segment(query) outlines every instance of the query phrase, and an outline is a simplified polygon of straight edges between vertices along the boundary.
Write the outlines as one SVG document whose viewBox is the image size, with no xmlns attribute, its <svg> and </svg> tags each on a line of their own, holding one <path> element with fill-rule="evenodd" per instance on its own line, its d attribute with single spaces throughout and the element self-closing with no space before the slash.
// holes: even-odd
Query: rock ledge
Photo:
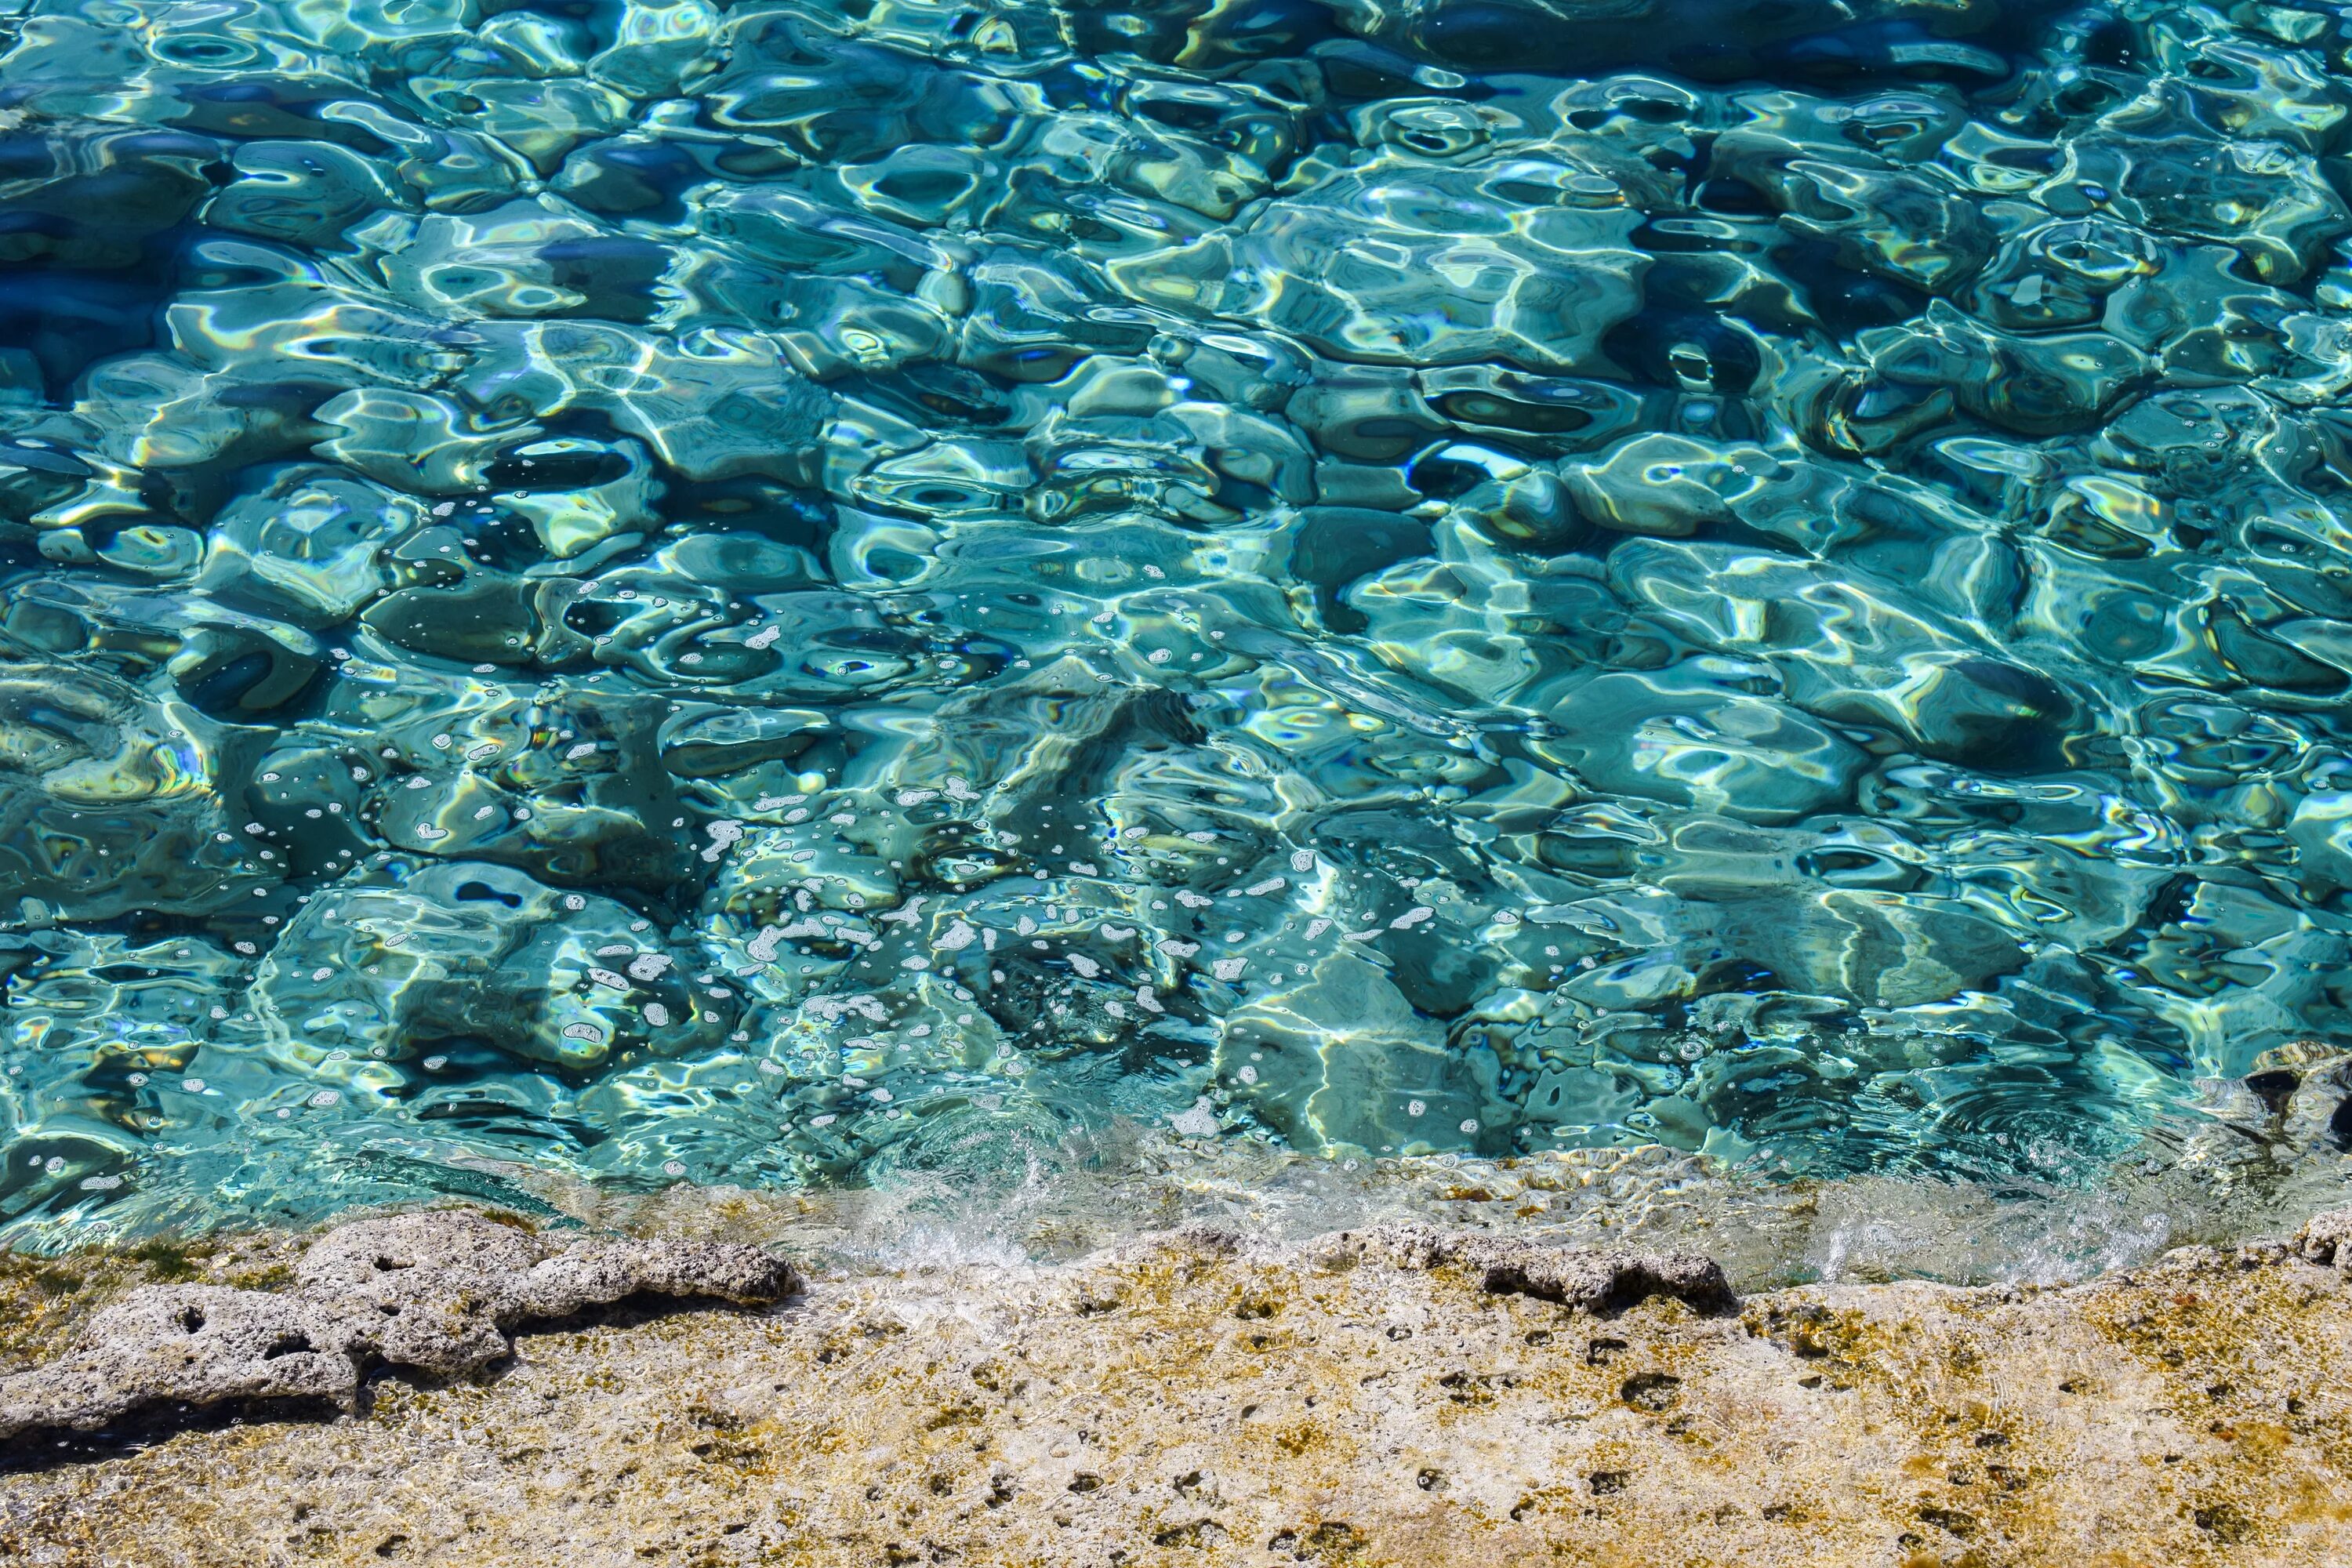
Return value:
<svg viewBox="0 0 2352 1568">
<path fill-rule="evenodd" d="M 800 1289 L 792 1265 L 752 1247 L 698 1241 L 615 1241 L 568 1246 L 465 1212 L 430 1212 L 350 1223 L 310 1246 L 295 1268 L 298 1289 L 282 1293 L 201 1285 L 147 1286 L 90 1317 L 77 1351 L 56 1363 L 0 1380 L 0 1438 L 40 1428 L 90 1431 L 153 1405 L 205 1405 L 240 1400 L 329 1400 L 350 1408 L 368 1371 L 384 1363 L 446 1378 L 474 1371 L 509 1353 L 511 1331 L 643 1294 L 722 1300 L 746 1305 L 774 1303 Z"/>
</svg>

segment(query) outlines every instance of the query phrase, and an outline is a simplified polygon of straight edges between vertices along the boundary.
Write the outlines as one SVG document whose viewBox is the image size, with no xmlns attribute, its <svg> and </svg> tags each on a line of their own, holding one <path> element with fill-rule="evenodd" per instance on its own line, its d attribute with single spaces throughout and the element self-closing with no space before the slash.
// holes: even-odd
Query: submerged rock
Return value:
<svg viewBox="0 0 2352 1568">
<path fill-rule="evenodd" d="M 310 903 L 260 968 L 253 988 L 265 1023 L 289 1060 L 312 1061 L 335 1049 L 389 1054 L 388 1041 L 412 1055 L 454 1042 L 477 1042 L 520 1059 L 574 1068 L 592 1068 L 634 1048 L 670 1055 L 708 1044 L 732 1025 L 736 999 L 696 985 L 688 964 L 626 907 L 601 894 L 559 892 L 504 865 L 453 860 L 412 867 L 396 861 Z"/>
</svg>

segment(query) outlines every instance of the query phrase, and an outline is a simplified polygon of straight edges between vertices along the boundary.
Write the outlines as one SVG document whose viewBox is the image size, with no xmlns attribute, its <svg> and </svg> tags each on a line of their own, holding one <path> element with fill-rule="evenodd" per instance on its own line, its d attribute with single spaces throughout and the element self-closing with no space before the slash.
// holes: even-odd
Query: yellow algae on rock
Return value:
<svg viewBox="0 0 2352 1568">
<path fill-rule="evenodd" d="M 819 1281 L 779 1309 L 621 1317 L 520 1338 L 512 1361 L 485 1378 L 432 1385 L 381 1380 L 359 1415 L 179 1432 L 148 1447 L 53 1462 L 28 1449 L 0 1485 L 0 1554 L 51 1563 L 832 1564 L 1901 1564 L 1906 1568 L 2171 1563 L 2327 1564 L 2350 1561 L 2352 1298 L 2320 1224 L 2296 1247 L 2187 1248 L 2144 1270 L 2063 1289 L 1832 1284 L 1728 1297 L 1637 1273 L 1580 1308 L 1528 1294 L 1490 1259 L 1496 1237 L 1412 1226 L 1275 1247 L 1201 1229 L 1143 1238 L 1064 1266 L 970 1265 Z"/>
</svg>

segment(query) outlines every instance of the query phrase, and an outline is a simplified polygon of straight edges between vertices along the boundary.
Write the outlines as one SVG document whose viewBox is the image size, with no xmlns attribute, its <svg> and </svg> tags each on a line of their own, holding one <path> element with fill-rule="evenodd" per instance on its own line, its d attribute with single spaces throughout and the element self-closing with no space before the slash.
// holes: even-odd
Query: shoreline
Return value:
<svg viewBox="0 0 2352 1568">
<path fill-rule="evenodd" d="M 1610 1254 L 1459 1226 L 1402 1225 L 1290 1241 L 1195 1224 L 1055 1262 L 971 1261 L 887 1270 L 817 1270 L 782 1305 L 746 1311 L 625 1302 L 616 1310 L 522 1331 L 491 1373 L 445 1377 L 378 1370 L 352 1413 L 184 1429 L 131 1451 L 89 1452 L 0 1477 L 0 1551 L 57 1564 L 488 1563 L 1903 1563 L 1907 1568 L 2182 1561 L 2315 1565 L 2352 1556 L 2352 1283 L 2330 1257 L 2341 1215 L 2285 1242 L 2178 1249 L 2155 1263 L 2069 1285 L 1819 1284 L 1744 1291 L 1735 1304 L 1678 1286 L 1577 1293 Z M 254 1238 L 194 1271 L 286 1291 L 296 1237 Z M 543 1235 L 556 1254 L 606 1243 L 581 1233 Z"/>
</svg>

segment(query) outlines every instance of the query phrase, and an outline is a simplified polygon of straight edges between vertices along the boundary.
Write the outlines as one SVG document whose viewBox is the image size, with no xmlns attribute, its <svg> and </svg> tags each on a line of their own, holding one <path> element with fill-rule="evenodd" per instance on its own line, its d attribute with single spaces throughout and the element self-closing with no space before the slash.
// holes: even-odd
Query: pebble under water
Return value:
<svg viewBox="0 0 2352 1568">
<path fill-rule="evenodd" d="M 1880 1172 L 2000 1183 L 2083 1180 L 2274 1047 L 2352 1031 L 2352 28 L 2334 5 L 1921 0 L 31 0 L 0 19 L 0 1221 L 48 1235 L 332 1210 L 442 1190 L 499 1195 L 518 1166 L 622 1184 L 801 1185 L 1013 1163 L 1114 1119 L 1337 1157 L 1662 1144 L 1767 1176 Z"/>
</svg>

